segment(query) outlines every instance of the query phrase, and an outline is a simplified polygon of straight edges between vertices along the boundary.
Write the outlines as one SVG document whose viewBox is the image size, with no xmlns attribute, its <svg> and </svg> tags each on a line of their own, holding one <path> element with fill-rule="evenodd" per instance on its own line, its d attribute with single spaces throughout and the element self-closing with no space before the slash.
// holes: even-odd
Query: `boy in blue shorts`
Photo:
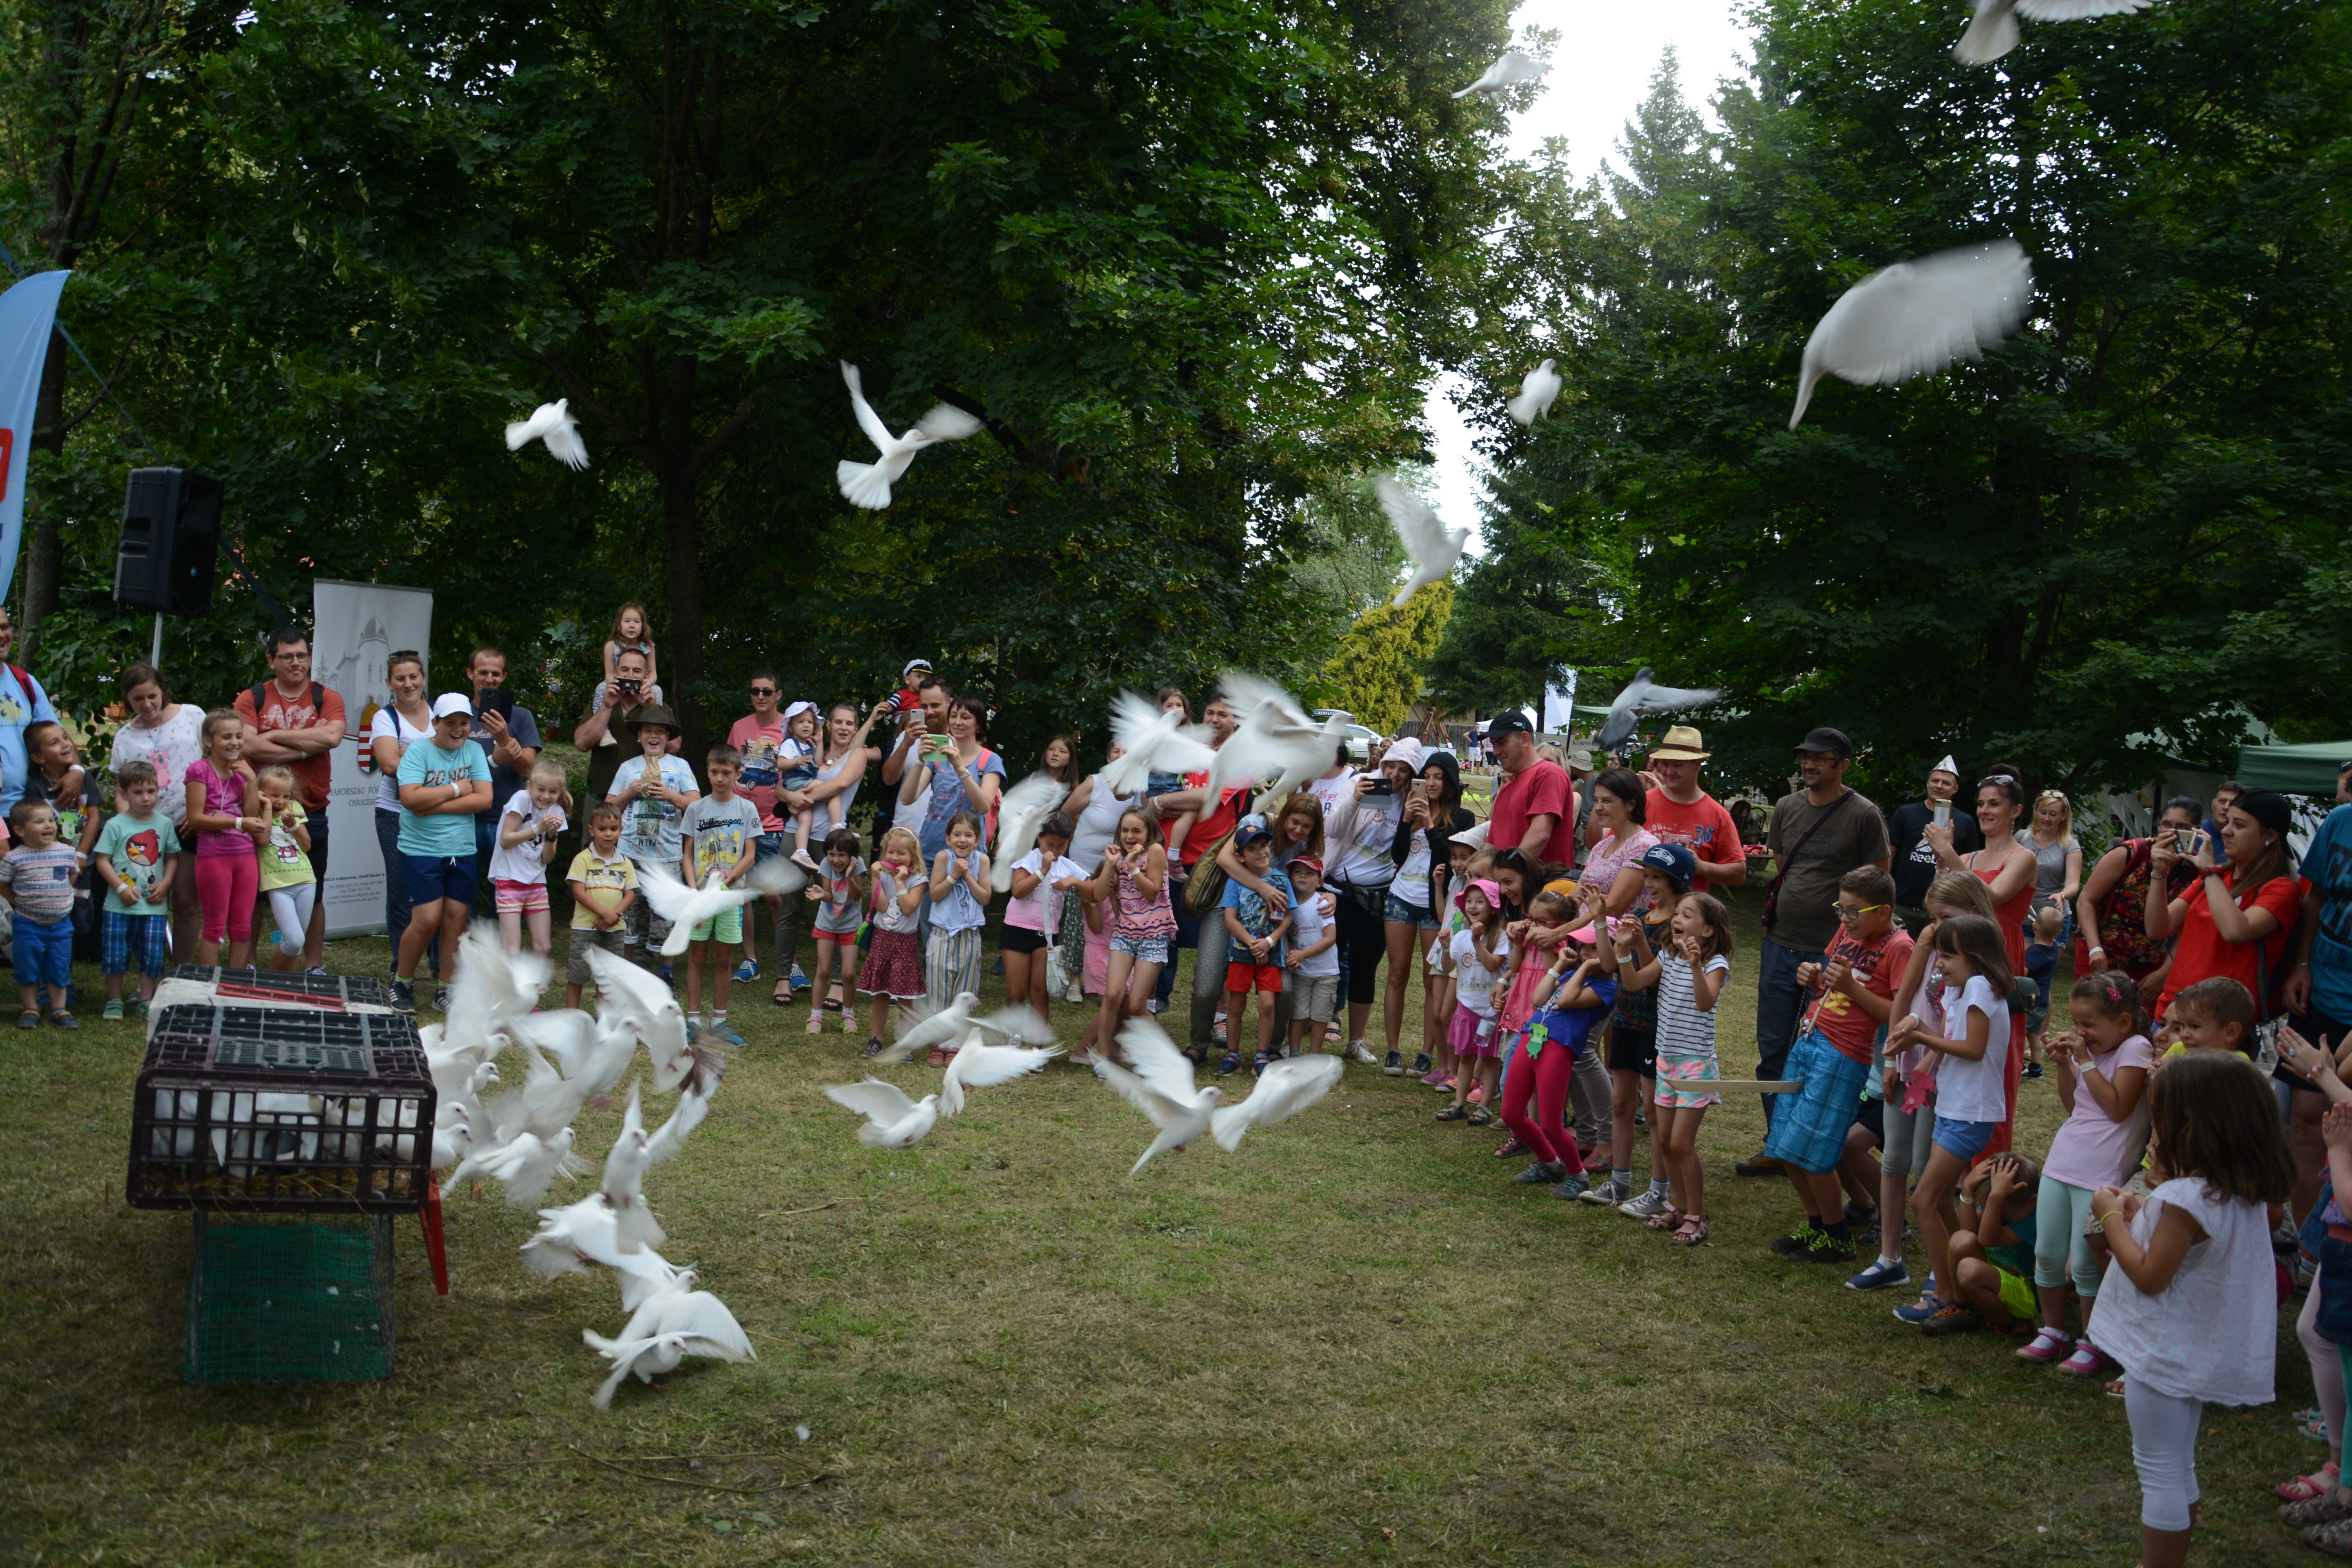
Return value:
<svg viewBox="0 0 2352 1568">
<path fill-rule="evenodd" d="M 1803 1081 L 1801 1090 L 1783 1097 L 1772 1118 L 1767 1152 L 1783 1162 L 1805 1215 L 1792 1233 L 1771 1243 L 1773 1252 L 1798 1261 L 1843 1264 L 1859 1255 L 1845 1215 L 1837 1168 L 1872 1060 L 1875 1040 L 1892 1014 L 1894 991 L 1906 965 L 1914 942 L 1894 921 L 1895 883 L 1886 869 L 1864 864 L 1841 877 L 1834 906 L 1841 929 L 1821 963 L 1801 964 L 1796 976 L 1799 986 L 1818 994 L 1787 1059 L 1785 1076 Z"/>
<path fill-rule="evenodd" d="M 146 1017 L 146 1007 L 165 968 L 171 891 L 181 846 L 172 821 L 158 811 L 161 786 L 152 763 L 130 759 L 116 772 L 118 814 L 108 820 L 97 844 L 96 870 L 109 892 L 101 912 L 101 959 L 109 991 L 102 1017 L 110 1021 Z M 142 978 L 127 1015 L 123 998 L 124 977 L 135 959 Z"/>
</svg>

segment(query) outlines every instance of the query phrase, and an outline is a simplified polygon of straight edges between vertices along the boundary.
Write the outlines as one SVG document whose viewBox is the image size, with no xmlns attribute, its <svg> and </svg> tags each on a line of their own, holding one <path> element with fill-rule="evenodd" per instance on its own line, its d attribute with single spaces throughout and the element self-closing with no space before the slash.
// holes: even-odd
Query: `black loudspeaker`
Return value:
<svg viewBox="0 0 2352 1568">
<path fill-rule="evenodd" d="M 223 492 L 220 483 L 193 471 L 173 468 L 148 468 L 131 470 L 127 489 L 113 597 L 122 606 L 192 616 L 206 614 L 213 592 Z"/>
</svg>

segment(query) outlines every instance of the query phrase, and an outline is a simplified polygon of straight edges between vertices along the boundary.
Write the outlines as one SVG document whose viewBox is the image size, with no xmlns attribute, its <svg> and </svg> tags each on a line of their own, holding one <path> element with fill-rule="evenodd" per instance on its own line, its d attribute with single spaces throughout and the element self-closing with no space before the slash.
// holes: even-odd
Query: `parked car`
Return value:
<svg viewBox="0 0 2352 1568">
<path fill-rule="evenodd" d="M 1348 747 L 1351 764 L 1364 766 L 1369 763 L 1370 746 L 1382 738 L 1378 731 L 1352 721 L 1352 715 L 1338 710 L 1323 709 L 1313 710 L 1312 717 L 1319 723 L 1327 723 L 1334 717 L 1350 721 L 1342 727 L 1340 731 Z"/>
</svg>

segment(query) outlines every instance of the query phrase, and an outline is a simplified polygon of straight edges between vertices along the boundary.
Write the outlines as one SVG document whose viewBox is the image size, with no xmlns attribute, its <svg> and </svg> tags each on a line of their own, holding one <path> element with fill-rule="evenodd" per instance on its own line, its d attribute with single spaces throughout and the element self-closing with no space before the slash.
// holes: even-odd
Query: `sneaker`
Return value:
<svg viewBox="0 0 2352 1568">
<path fill-rule="evenodd" d="M 1218 1016 L 1213 1020 L 1212 1034 L 1213 1044 L 1222 1047 L 1228 1044 L 1226 1022 L 1224 1016 Z"/>
<path fill-rule="evenodd" d="M 2021 1071 L 2021 1078 L 2027 1079 L 2041 1079 L 2043 1076 L 2043 1068 L 2038 1060 L 2026 1062 Z"/>
<path fill-rule="evenodd" d="M 394 978 L 390 984 L 391 1004 L 394 1010 L 405 1014 L 414 1015 L 416 1011 L 413 981 Z"/>
<path fill-rule="evenodd" d="M 1815 1240 L 1825 1237 L 1826 1234 L 1809 1217 L 1789 1235 L 1776 1239 L 1770 1244 L 1770 1249 L 1775 1255 L 1792 1258 L 1803 1256 L 1810 1251 Z"/>
<path fill-rule="evenodd" d="M 1597 1185 L 1587 1184 L 1585 1190 L 1579 1194 L 1580 1201 L 1599 1206 L 1615 1207 L 1629 1201 L 1633 1195 L 1630 1184 L 1621 1183 L 1613 1176 Z"/>
<path fill-rule="evenodd" d="M 704 1026 L 696 1019 L 690 1017 L 686 1020 L 687 1039 L 690 1047 L 699 1038 Z"/>
<path fill-rule="evenodd" d="M 68 1011 L 54 1011 L 49 1016 L 49 1025 L 54 1027 L 69 1030 L 79 1029 L 79 1020 Z"/>
<path fill-rule="evenodd" d="M 808 872 L 816 873 L 821 869 L 818 862 L 804 849 L 795 848 L 791 857 L 793 863 Z"/>
<path fill-rule="evenodd" d="M 2045 1327 L 2042 1328 L 2031 1342 L 2014 1351 L 2015 1358 L 2040 1364 L 2053 1364 L 2062 1361 L 2074 1345 L 2073 1337 L 2063 1331 Z"/>
<path fill-rule="evenodd" d="M 1865 1292 L 1909 1283 L 1906 1263 L 1899 1258 L 1892 1261 L 1878 1258 L 1845 1281 L 1846 1289 Z"/>
<path fill-rule="evenodd" d="M 119 998 L 113 998 L 106 1003 L 101 1015 L 102 1021 L 116 1022 L 125 1021 L 126 1015 L 124 1003 Z"/>
<path fill-rule="evenodd" d="M 1566 1177 L 1555 1186 L 1550 1195 L 1556 1199 L 1590 1201 L 1594 1189 L 1588 1177 L 1581 1173 Z"/>
<path fill-rule="evenodd" d="M 1419 1079 L 1423 1085 L 1434 1088 L 1444 1085 L 1450 1087 L 1451 1080 L 1446 1075 L 1439 1071 L 1433 1069 L 1423 1071 L 1416 1069 L 1419 1073 Z M 1425 1054 L 1419 1059 L 1425 1064 L 1428 1059 Z"/>
<path fill-rule="evenodd" d="M 759 978 L 760 971 L 756 960 L 746 958 L 740 963 L 732 976 L 733 983 L 741 984 L 755 981 Z"/>
<path fill-rule="evenodd" d="M 1469 1104 L 1479 1105 L 1486 1103 L 1486 1094 L 1483 1083 L 1474 1085 L 1466 1097 Z"/>
<path fill-rule="evenodd" d="M 805 988 L 809 984 L 800 965 L 795 961 L 792 965 L 791 981 L 795 987 Z"/>
<path fill-rule="evenodd" d="M 1986 1326 L 1972 1309 L 1955 1303 L 1945 1303 L 1920 1326 L 1923 1335 L 1937 1337 L 1981 1330 Z"/>
<path fill-rule="evenodd" d="M 1564 1178 L 1565 1173 L 1562 1168 L 1544 1162 L 1538 1162 L 1525 1168 L 1512 1179 L 1521 1184 L 1558 1184 Z"/>
<path fill-rule="evenodd" d="M 1833 1237 L 1822 1230 L 1817 1236 L 1809 1249 L 1795 1260 L 1813 1264 L 1843 1264 L 1852 1262 L 1859 1256 L 1860 1248 L 1851 1237 L 1843 1238 Z"/>
<path fill-rule="evenodd" d="M 1664 1214 L 1669 1206 L 1670 1201 L 1667 1196 L 1650 1190 L 1645 1191 L 1617 1205 L 1619 1212 L 1632 1217 L 1646 1219 Z"/>
<path fill-rule="evenodd" d="M 822 1033 L 824 1023 L 824 1016 L 820 1010 L 812 1009 L 808 1016 L 805 1027 L 808 1034 L 814 1035 Z"/>
<path fill-rule="evenodd" d="M 1349 1040 L 1344 1055 L 1349 1058 L 1368 1065 L 1380 1065 L 1380 1058 L 1371 1052 L 1367 1042 L 1361 1039 Z"/>
<path fill-rule="evenodd" d="M 1430 1081 L 1433 1076 L 1433 1062 L 1430 1053 L 1424 1050 L 1418 1053 L 1410 1070 L 1414 1075 L 1422 1078 L 1424 1082 Z"/>
<path fill-rule="evenodd" d="M 143 999 L 129 1004 L 129 1016 L 131 1021 L 143 1023 L 148 1020 L 150 1010 L 150 1004 Z"/>
<path fill-rule="evenodd" d="M 666 961 L 658 965 L 656 972 L 660 979 L 666 983 L 673 981 L 673 967 L 669 962 Z"/>
<path fill-rule="evenodd" d="M 1945 1306 L 1934 1296 L 1932 1276 L 1928 1291 L 1916 1301 L 1909 1305 L 1894 1309 L 1893 1315 L 1899 1321 L 1915 1327 L 1922 1325 L 1932 1319 Z"/>
<path fill-rule="evenodd" d="M 436 989 L 432 1003 L 433 1010 L 446 1015 L 448 1011 L 450 1004 L 450 994 L 447 987 L 440 986 Z"/>
<path fill-rule="evenodd" d="M 748 1044 L 745 1040 L 725 1019 L 714 1022 L 706 1033 L 708 1037 L 731 1048 L 742 1048 Z"/>
<path fill-rule="evenodd" d="M 2084 1337 L 2077 1341 L 2073 1353 L 2058 1364 L 2057 1370 L 2063 1374 L 2074 1377 L 2104 1377 L 2119 1364 Z"/>
<path fill-rule="evenodd" d="M 1843 1205 L 1843 1219 L 1850 1227 L 1858 1227 L 1864 1223 L 1874 1220 L 1878 1212 L 1875 1206 L 1858 1205 L 1849 1200 Z"/>
<path fill-rule="evenodd" d="M 1401 1050 L 1391 1049 L 1386 1053 L 1382 1069 L 1385 1076 L 1403 1076 L 1404 1070 Z"/>
<path fill-rule="evenodd" d="M 1735 1174 L 1745 1177 L 1762 1177 L 1780 1174 L 1784 1169 L 1783 1163 L 1778 1158 L 1766 1153 L 1760 1153 L 1748 1160 L 1737 1163 L 1734 1167 Z"/>
<path fill-rule="evenodd" d="M 16 1026 L 21 1030 L 37 1030 L 41 1026 L 41 1016 L 37 1011 L 21 1012 Z"/>
<path fill-rule="evenodd" d="M 1237 1052 L 1228 1051 L 1223 1056 L 1215 1071 L 1218 1077 L 1228 1076 L 1238 1070 L 1240 1063 Z"/>
</svg>

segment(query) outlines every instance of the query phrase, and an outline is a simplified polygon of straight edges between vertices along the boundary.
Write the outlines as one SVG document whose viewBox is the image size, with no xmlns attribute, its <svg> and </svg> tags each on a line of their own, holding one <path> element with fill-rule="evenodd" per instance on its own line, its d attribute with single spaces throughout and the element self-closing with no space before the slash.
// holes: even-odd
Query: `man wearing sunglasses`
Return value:
<svg viewBox="0 0 2352 1568">
<path fill-rule="evenodd" d="M 743 757 L 737 788 L 760 812 L 761 830 L 754 850 L 761 862 L 782 854 L 791 822 L 785 814 L 799 809 L 807 800 L 796 791 L 782 790 L 779 755 L 786 732 L 780 705 L 782 684 L 775 669 L 755 669 L 748 685 L 752 712 L 734 721 L 727 740 Z M 798 910 L 794 903 L 773 894 L 765 896 L 773 929 L 777 979 L 772 999 L 779 1007 L 791 1002 L 793 984 L 793 954 L 796 944 Z M 760 978 L 751 905 L 744 909 L 743 939 L 733 980 L 745 984 Z"/>
<path fill-rule="evenodd" d="M 1821 964 L 1839 928 L 1834 908 L 1842 877 L 1862 865 L 1889 868 L 1892 858 L 1885 823 L 1877 807 L 1844 784 L 1853 755 L 1853 744 L 1843 731 L 1817 726 L 1795 748 L 1802 788 L 1781 798 L 1775 805 L 1765 840 L 1777 871 L 1768 885 L 1756 1014 L 1760 1079 L 1781 1079 L 1810 994 L 1799 977 L 1801 967 Z M 1735 1165 L 1738 1174 L 1761 1176 L 1780 1173 L 1781 1163 L 1767 1153 Z M 1777 1114 L 1779 1096 L 1763 1099 L 1769 1129 Z"/>
</svg>

